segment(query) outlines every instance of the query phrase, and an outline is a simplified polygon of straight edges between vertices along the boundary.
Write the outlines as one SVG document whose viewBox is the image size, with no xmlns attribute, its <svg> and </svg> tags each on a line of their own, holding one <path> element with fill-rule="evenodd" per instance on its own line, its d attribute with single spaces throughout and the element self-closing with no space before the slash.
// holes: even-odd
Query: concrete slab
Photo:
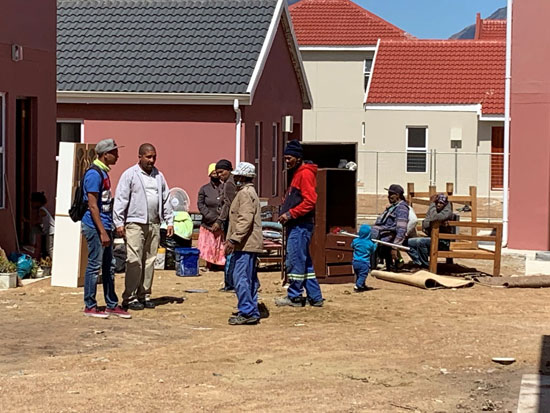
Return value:
<svg viewBox="0 0 550 413">
<path fill-rule="evenodd" d="M 537 374 L 527 374 L 522 376 L 517 413 L 550 413 L 550 376 L 545 376 Z"/>
</svg>

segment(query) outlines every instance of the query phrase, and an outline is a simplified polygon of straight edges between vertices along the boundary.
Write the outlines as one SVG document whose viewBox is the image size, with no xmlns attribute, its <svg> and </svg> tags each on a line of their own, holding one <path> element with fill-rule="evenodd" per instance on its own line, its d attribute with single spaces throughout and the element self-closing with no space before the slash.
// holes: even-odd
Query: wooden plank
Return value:
<svg viewBox="0 0 550 413">
<path fill-rule="evenodd" d="M 413 198 L 413 204 L 425 205 L 429 206 L 431 203 L 432 202 L 428 199 L 425 199 Z"/>
<path fill-rule="evenodd" d="M 352 266 L 351 264 L 337 265 L 332 265 L 328 264 L 327 266 L 326 264 L 326 273 L 328 277 L 333 276 L 337 276 L 354 275 L 354 271 Z"/>
<path fill-rule="evenodd" d="M 353 252 L 348 250 L 336 250 L 326 249 L 325 254 L 326 264 L 335 263 L 350 263 L 353 259 Z"/>
<path fill-rule="evenodd" d="M 474 250 L 478 247 L 471 242 L 451 242 L 451 246 L 450 249 L 453 250 Z"/>
<path fill-rule="evenodd" d="M 452 195 L 448 197 L 449 201 L 452 202 L 462 204 L 466 204 L 471 205 L 472 201 L 472 198 L 469 196 L 464 196 Z"/>
<path fill-rule="evenodd" d="M 494 260 L 495 256 L 494 252 L 490 251 L 482 250 L 456 250 L 454 251 L 439 251 L 438 256 L 442 258 L 454 258 L 475 259 Z"/>
<path fill-rule="evenodd" d="M 493 236 L 483 236 L 479 235 L 475 236 L 463 234 L 454 234 L 440 233 L 440 239 L 455 240 L 477 241 L 495 241 L 497 237 Z"/>
<path fill-rule="evenodd" d="M 446 192 L 448 196 L 452 196 L 454 189 L 454 184 L 449 182 L 447 183 L 446 184 Z"/>
<path fill-rule="evenodd" d="M 453 221 L 448 221 L 448 226 L 463 227 L 483 228 L 488 229 L 495 229 L 499 226 L 502 227 L 502 223 L 495 223 L 475 222 Z"/>
</svg>

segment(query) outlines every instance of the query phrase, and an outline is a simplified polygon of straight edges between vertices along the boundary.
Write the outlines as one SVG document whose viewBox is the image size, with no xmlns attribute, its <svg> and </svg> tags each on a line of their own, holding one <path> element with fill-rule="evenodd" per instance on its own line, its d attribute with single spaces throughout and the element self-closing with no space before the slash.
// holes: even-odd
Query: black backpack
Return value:
<svg viewBox="0 0 550 413">
<path fill-rule="evenodd" d="M 81 220 L 88 209 L 88 203 L 84 201 L 84 179 L 86 175 L 91 169 L 95 170 L 102 176 L 101 170 L 97 165 L 92 164 L 85 172 L 75 192 L 73 201 L 71 207 L 68 212 L 71 219 L 75 222 L 77 222 Z"/>
</svg>

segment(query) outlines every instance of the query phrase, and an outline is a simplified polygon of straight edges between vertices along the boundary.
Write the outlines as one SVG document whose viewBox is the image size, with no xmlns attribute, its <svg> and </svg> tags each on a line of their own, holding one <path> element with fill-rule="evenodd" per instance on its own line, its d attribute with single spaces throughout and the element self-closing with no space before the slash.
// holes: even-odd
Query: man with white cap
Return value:
<svg viewBox="0 0 550 413">
<path fill-rule="evenodd" d="M 258 324 L 260 317 L 257 298 L 259 283 L 256 264 L 257 254 L 263 251 L 263 239 L 261 221 L 261 213 L 260 202 L 252 181 L 256 175 L 254 165 L 242 161 L 232 173 L 237 190 L 236 196 L 231 204 L 229 215 L 229 225 L 226 244 L 226 255 L 233 254 L 234 268 L 233 276 L 238 303 L 238 313 L 227 321 L 231 325 L 243 325 Z"/>
<path fill-rule="evenodd" d="M 111 182 L 108 174 L 111 166 L 116 164 L 118 157 L 118 147 L 114 139 L 105 139 L 96 144 L 95 149 L 97 156 L 90 168 L 86 171 L 83 180 L 83 200 L 89 206 L 81 220 L 82 233 L 87 242 L 88 252 L 88 260 L 85 275 L 84 290 L 85 316 L 101 318 L 106 318 L 111 315 L 123 318 L 131 318 L 130 314 L 125 311 L 119 306 L 114 284 L 114 265 L 112 245 L 112 234 L 113 228 Z M 105 301 L 107 307 L 105 311 L 98 309 L 96 298 L 97 284 L 100 268 L 102 272 L 102 278 Z"/>
</svg>

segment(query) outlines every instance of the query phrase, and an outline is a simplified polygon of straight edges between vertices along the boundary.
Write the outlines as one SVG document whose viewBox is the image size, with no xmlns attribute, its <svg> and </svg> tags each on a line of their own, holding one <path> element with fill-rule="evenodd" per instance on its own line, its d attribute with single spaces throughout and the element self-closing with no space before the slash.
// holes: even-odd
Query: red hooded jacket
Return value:
<svg viewBox="0 0 550 413">
<path fill-rule="evenodd" d="M 288 212 L 292 218 L 289 222 L 290 225 L 296 224 L 300 222 L 306 222 L 313 223 L 315 206 L 317 200 L 316 183 L 316 174 L 318 168 L 316 164 L 303 162 L 294 173 L 292 180 L 285 197 L 281 209 L 281 214 Z"/>
</svg>

